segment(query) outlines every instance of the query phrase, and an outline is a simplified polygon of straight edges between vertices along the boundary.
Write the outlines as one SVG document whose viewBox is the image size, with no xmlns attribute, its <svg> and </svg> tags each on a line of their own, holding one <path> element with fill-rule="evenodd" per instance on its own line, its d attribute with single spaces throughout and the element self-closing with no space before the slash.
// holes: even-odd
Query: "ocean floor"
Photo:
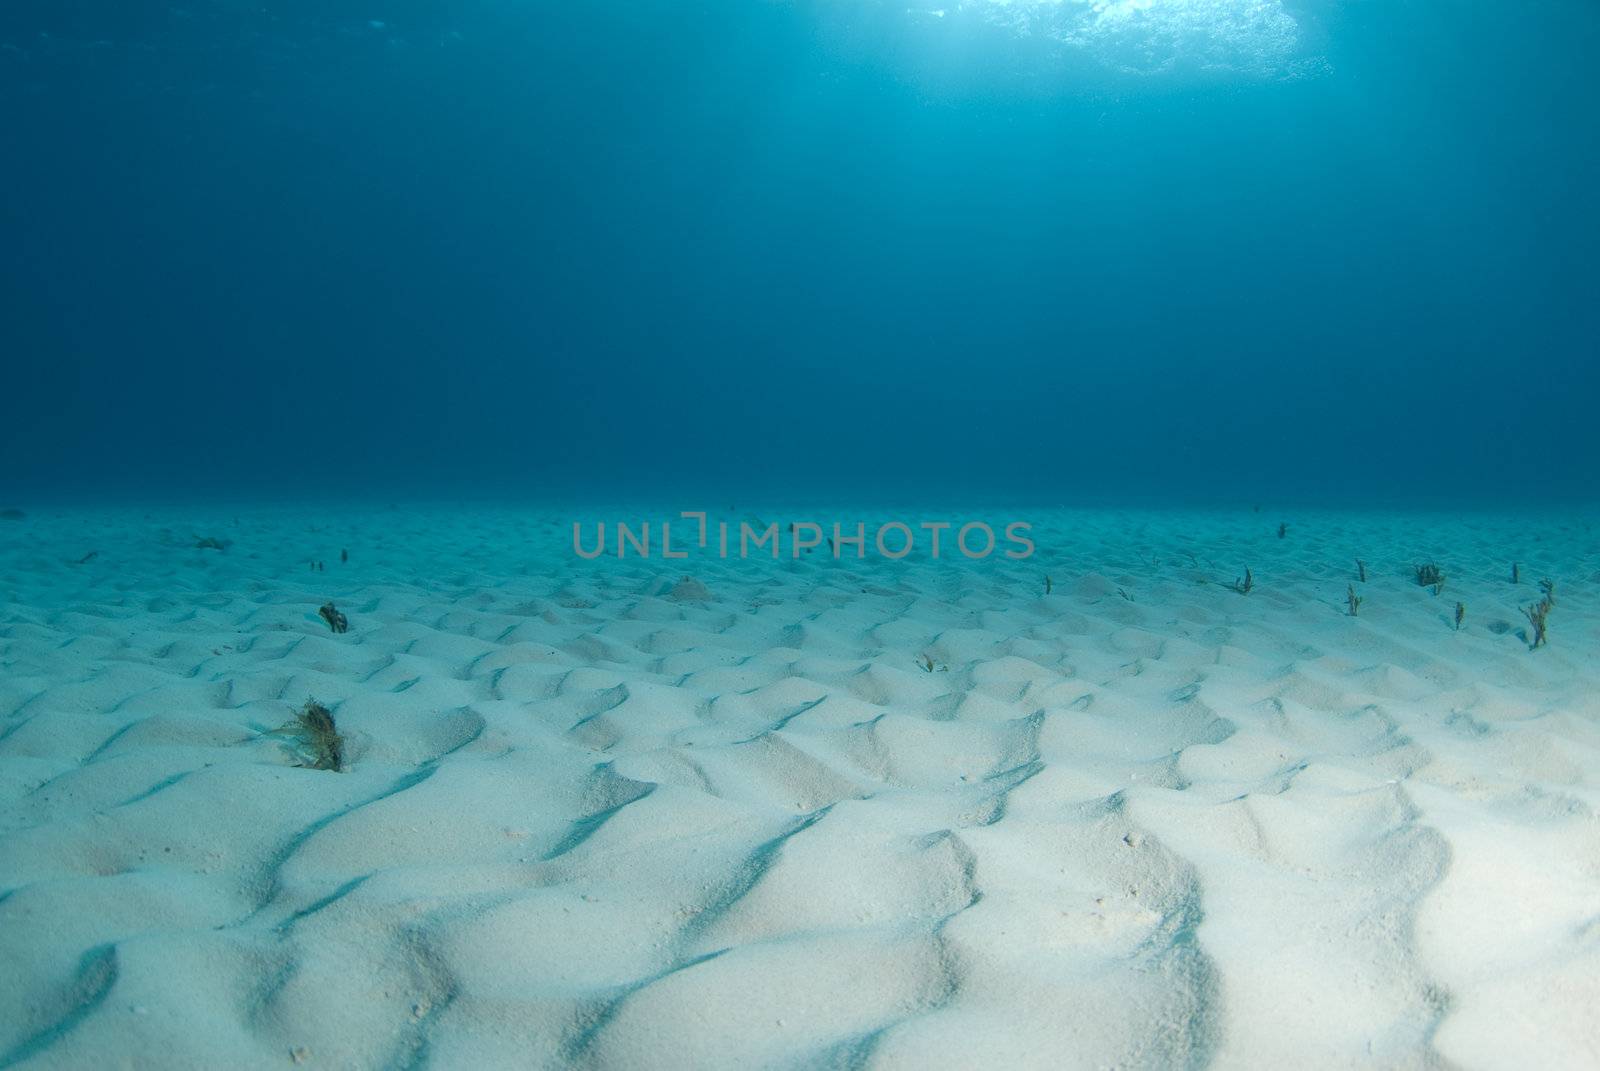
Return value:
<svg viewBox="0 0 1600 1071">
<path fill-rule="evenodd" d="M 53 511 L 0 520 L 0 1067 L 835 1068 L 1596 1068 L 1600 1057 L 1600 538 L 1595 516 L 1020 511 L 1039 550 L 1032 559 L 783 560 L 576 558 L 569 511 L 439 508 Z M 312 697 L 328 706 L 343 737 L 342 770 L 317 769 L 286 726 Z M 1547 647 L 1531 651 L 1525 607 L 1555 581 Z M 1446 574 L 1439 594 L 1415 582 L 1425 561 Z M 340 635 L 317 612 L 330 599 L 349 621 Z"/>
</svg>

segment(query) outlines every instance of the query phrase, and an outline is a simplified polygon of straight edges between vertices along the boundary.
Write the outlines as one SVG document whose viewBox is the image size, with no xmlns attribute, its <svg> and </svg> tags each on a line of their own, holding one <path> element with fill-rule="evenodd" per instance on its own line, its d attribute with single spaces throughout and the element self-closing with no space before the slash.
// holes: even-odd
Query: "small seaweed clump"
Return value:
<svg viewBox="0 0 1600 1071">
<path fill-rule="evenodd" d="M 1246 566 L 1244 577 L 1236 579 L 1233 585 L 1233 590 L 1242 595 L 1247 595 L 1253 589 L 1253 576 L 1250 569 Z"/>
<path fill-rule="evenodd" d="M 1354 617 L 1358 616 L 1359 607 L 1363 599 L 1355 593 L 1353 585 L 1347 585 L 1347 594 L 1348 616 Z"/>
<path fill-rule="evenodd" d="M 294 721 L 285 727 L 285 731 L 297 738 L 305 761 L 301 765 L 317 770 L 342 771 L 344 763 L 344 738 L 337 730 L 331 710 L 313 699 L 309 699 L 304 707 L 296 713 Z"/>
<path fill-rule="evenodd" d="M 1548 614 L 1555 604 L 1553 592 L 1554 588 L 1553 581 L 1547 579 L 1539 581 L 1543 597 L 1538 603 L 1524 608 L 1524 613 L 1533 629 L 1533 635 L 1529 645 L 1531 650 L 1545 645 L 1547 641 L 1546 632 Z"/>
<path fill-rule="evenodd" d="M 345 633 L 348 629 L 348 621 L 345 615 L 337 609 L 333 603 L 329 602 L 318 609 L 319 614 L 329 626 L 333 633 Z"/>
<path fill-rule="evenodd" d="M 1433 563 L 1427 563 L 1414 566 L 1416 583 L 1420 586 L 1433 588 L 1433 594 L 1438 595 L 1445 581 L 1445 576 L 1437 565 Z"/>
</svg>

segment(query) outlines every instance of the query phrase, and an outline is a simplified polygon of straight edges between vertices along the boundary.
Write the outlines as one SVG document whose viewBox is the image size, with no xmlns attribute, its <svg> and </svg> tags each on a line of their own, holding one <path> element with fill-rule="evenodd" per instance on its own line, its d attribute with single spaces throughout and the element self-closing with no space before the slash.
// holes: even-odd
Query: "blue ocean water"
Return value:
<svg viewBox="0 0 1600 1071">
<path fill-rule="evenodd" d="M 1017 500 L 1484 504 L 1594 498 L 1600 258 L 1600 9 L 1592 1 L 1136 0 L 935 4 L 858 0 L 575 3 L 522 0 L 60 0 L 0 7 L 0 106 L 6 114 L 0 228 L 6 371 L 0 398 L 0 498 L 21 504 L 60 498 L 702 494 Z"/>
</svg>

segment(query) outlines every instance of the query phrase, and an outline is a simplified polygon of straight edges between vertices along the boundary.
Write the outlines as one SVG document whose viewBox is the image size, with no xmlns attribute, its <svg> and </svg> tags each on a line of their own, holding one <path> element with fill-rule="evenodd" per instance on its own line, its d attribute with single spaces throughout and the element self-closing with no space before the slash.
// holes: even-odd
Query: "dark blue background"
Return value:
<svg viewBox="0 0 1600 1071">
<path fill-rule="evenodd" d="M 5 296 L 0 498 L 381 494 L 662 495 L 716 491 L 821 497 L 1495 502 L 1595 496 L 1600 226 L 1600 6 L 1589 1 L 1293 4 L 1328 73 L 1291 82 L 1211 74 L 1115 75 L 1078 53 L 957 19 L 908 19 L 902 3 L 469 3 L 78 0 L 0 8 L 0 103 L 5 113 L 0 282 Z"/>
</svg>

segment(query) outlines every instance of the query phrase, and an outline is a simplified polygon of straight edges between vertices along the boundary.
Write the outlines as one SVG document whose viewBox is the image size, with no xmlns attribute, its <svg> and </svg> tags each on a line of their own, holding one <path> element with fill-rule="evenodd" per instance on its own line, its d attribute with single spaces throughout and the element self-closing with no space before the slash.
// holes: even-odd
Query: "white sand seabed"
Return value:
<svg viewBox="0 0 1600 1071">
<path fill-rule="evenodd" d="M 1291 1067 L 1593 1068 L 1600 1065 L 1600 545 L 1591 514 L 1472 518 L 1241 510 L 1230 514 L 1012 511 L 1034 523 L 1031 561 L 860 561 L 576 560 L 568 512 L 460 509 L 32 512 L 0 529 L 0 1066 L 212 1068 Z M 343 773 L 301 767 L 277 729 L 311 696 L 328 703 L 349 740 Z M 1544 575 L 1557 581 L 1548 648 L 1530 652 L 1522 612 Z M 1433 560 L 1448 574 L 1440 596 L 1416 585 L 1411 565 Z M 1358 556 L 1371 570 L 1357 619 L 1344 612 Z M 332 598 L 351 629 L 334 635 L 315 611 Z M 1247 596 L 1228 587 L 1249 566 L 1256 585 Z"/>
</svg>

